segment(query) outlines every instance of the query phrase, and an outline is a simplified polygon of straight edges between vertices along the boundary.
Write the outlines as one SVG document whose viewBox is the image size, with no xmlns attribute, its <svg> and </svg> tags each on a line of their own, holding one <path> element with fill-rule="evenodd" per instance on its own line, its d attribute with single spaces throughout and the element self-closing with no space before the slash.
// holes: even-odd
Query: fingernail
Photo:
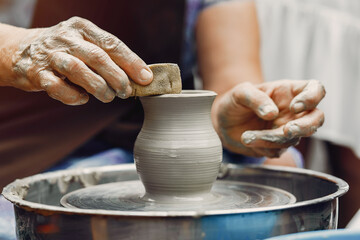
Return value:
<svg viewBox="0 0 360 240">
<path fill-rule="evenodd" d="M 80 99 L 79 103 L 81 104 L 85 104 L 88 100 L 89 98 L 88 94 L 84 93 L 81 93 L 80 95 Z"/>
<path fill-rule="evenodd" d="M 311 126 L 310 129 L 311 134 L 315 134 L 317 131 L 318 127 L 316 126 Z"/>
<path fill-rule="evenodd" d="M 299 135 L 299 134 L 301 131 L 300 127 L 294 124 L 293 124 L 289 126 L 288 131 L 288 135 L 289 137 L 293 137 Z"/>
<path fill-rule="evenodd" d="M 117 92 L 116 96 L 122 99 L 126 99 L 129 95 L 127 94 L 127 90 L 125 91 L 121 91 Z"/>
<path fill-rule="evenodd" d="M 126 99 L 127 97 L 126 98 L 126 93 L 118 93 L 117 96 L 122 99 Z"/>
<path fill-rule="evenodd" d="M 127 90 L 123 91 L 117 93 L 117 97 L 122 98 L 120 99 L 125 99 L 129 97 L 131 95 L 132 91 L 132 89 L 130 85 L 127 85 L 126 89 Z"/>
<path fill-rule="evenodd" d="M 122 99 L 126 99 L 126 98 L 130 97 L 130 96 L 132 92 L 132 87 L 129 85 L 131 84 L 127 85 L 125 92 L 122 91 L 117 93 L 116 96 L 117 96 Z"/>
<path fill-rule="evenodd" d="M 304 110 L 305 110 L 305 104 L 302 102 L 298 102 L 293 105 L 293 109 L 295 113 L 298 113 Z"/>
<path fill-rule="evenodd" d="M 254 133 L 247 131 L 249 132 L 244 132 L 242 135 L 243 142 L 246 144 L 250 144 L 251 143 L 256 139 L 256 135 Z"/>
<path fill-rule="evenodd" d="M 114 90 L 110 88 L 109 88 L 106 90 L 105 97 L 107 100 L 107 101 L 111 101 L 115 98 L 115 94 L 116 95 Z"/>
<path fill-rule="evenodd" d="M 277 110 L 273 107 L 275 106 L 269 105 L 264 105 L 266 106 L 261 106 L 259 107 L 259 111 L 262 116 L 264 116 L 272 112 L 274 112 Z"/>
<path fill-rule="evenodd" d="M 133 90 L 130 84 L 129 84 L 126 89 L 126 94 L 128 98 L 132 93 Z"/>
<path fill-rule="evenodd" d="M 141 70 L 140 73 L 140 80 L 144 82 L 148 82 L 150 79 L 151 81 L 151 79 L 153 75 L 151 71 L 145 68 Z"/>
</svg>

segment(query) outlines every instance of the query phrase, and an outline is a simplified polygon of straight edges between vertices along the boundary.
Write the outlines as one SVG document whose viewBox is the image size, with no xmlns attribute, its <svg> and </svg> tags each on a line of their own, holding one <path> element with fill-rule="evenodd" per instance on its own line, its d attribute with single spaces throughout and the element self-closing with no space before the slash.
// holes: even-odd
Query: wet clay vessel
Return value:
<svg viewBox="0 0 360 240">
<path fill-rule="evenodd" d="M 145 118 L 142 129 L 137 138 L 134 149 L 134 158 L 136 165 L 137 171 L 144 186 L 146 191 L 146 197 L 151 199 L 164 200 L 167 196 L 172 197 L 181 197 L 183 198 L 190 197 L 194 200 L 197 195 L 201 199 L 205 197 L 210 191 L 212 186 L 216 179 L 222 159 L 222 147 L 221 142 L 213 127 L 210 114 L 212 104 L 217 93 L 210 91 L 200 91 L 186 90 L 178 94 L 169 94 L 140 98 L 145 114 Z"/>
</svg>

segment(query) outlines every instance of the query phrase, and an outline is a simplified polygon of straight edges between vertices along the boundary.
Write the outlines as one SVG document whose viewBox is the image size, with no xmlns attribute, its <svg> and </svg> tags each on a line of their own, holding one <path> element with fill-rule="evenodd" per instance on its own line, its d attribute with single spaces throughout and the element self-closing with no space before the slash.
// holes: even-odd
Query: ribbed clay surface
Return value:
<svg viewBox="0 0 360 240">
<path fill-rule="evenodd" d="M 212 185 L 216 179 L 222 158 L 222 148 L 220 140 L 213 128 L 210 115 L 212 103 L 216 95 L 214 92 L 208 91 L 184 91 L 180 94 L 172 94 L 140 98 L 145 112 L 145 118 L 142 129 L 137 138 L 134 149 L 134 156 L 137 170 L 148 194 L 153 195 L 185 195 L 202 194 L 210 191 Z"/>
</svg>

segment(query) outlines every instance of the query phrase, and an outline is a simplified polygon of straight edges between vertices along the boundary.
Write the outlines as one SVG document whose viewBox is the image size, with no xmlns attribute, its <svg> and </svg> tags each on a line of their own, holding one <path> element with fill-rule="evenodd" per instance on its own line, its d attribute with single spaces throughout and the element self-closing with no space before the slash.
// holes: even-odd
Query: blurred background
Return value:
<svg viewBox="0 0 360 240">
<path fill-rule="evenodd" d="M 340 203 L 339 226 L 343 228 L 359 209 L 360 205 L 360 129 L 359 125 L 360 121 L 360 34 L 360 1 L 354 0 L 257 0 L 258 17 L 261 31 L 261 54 L 263 72 L 266 82 L 278 79 L 319 79 L 324 85 L 327 93 L 325 99 L 321 102 L 319 108 L 325 112 L 325 123 L 311 139 L 303 139 L 298 148 L 304 155 L 307 168 L 329 173 L 341 178 L 348 182 L 350 186 L 349 192 L 341 198 Z"/>
<path fill-rule="evenodd" d="M 2 23 L 6 23 L 17 26 L 26 28 L 30 26 L 33 13 L 35 6 L 36 0 L 0 0 L 0 22 Z"/>
</svg>

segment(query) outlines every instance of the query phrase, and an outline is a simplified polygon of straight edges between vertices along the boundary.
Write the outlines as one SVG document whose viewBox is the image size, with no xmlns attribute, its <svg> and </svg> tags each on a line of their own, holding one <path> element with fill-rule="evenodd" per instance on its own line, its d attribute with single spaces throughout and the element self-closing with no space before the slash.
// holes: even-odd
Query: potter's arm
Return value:
<svg viewBox="0 0 360 240">
<path fill-rule="evenodd" d="M 120 40 L 111 34 L 99 28 L 88 20 L 77 17 L 73 17 L 50 28 L 28 29 L 19 28 L 0 23 L 0 86 L 12 86 L 27 91 L 46 91 L 49 96 L 66 104 L 74 105 L 85 104 L 88 100 L 88 92 L 103 102 L 108 102 L 113 100 L 115 96 L 123 98 L 129 97 L 132 91 L 129 78 L 141 85 L 147 85 L 152 81 L 153 75 L 148 66 Z"/>
<path fill-rule="evenodd" d="M 207 8 L 200 13 L 196 28 L 196 37 L 199 63 L 198 64 L 200 74 L 203 79 L 204 88 L 214 90 L 220 95 L 241 82 L 248 81 L 255 83 L 263 83 L 259 55 L 259 32 L 257 23 L 256 12 L 253 2 L 237 2 L 233 2 L 220 4 Z"/>
<path fill-rule="evenodd" d="M 315 107 L 325 95 L 324 87 L 317 80 L 304 81 L 286 80 L 264 83 L 261 72 L 259 52 L 259 32 L 254 1 L 231 1 L 221 4 L 215 5 L 206 9 L 199 15 L 196 32 L 200 76 L 202 77 L 204 88 L 212 90 L 219 94 L 213 105 L 212 114 L 214 125 L 225 147 L 234 152 L 252 156 L 264 156 L 275 157 L 279 156 L 283 149 L 297 143 L 302 136 L 311 136 L 324 121 L 323 113 Z"/>
</svg>

